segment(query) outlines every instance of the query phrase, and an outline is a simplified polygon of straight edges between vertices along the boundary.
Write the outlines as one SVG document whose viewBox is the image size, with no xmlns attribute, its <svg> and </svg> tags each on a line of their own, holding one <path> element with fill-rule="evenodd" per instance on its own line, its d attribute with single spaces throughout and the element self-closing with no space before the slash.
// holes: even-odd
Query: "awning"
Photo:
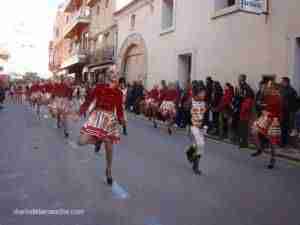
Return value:
<svg viewBox="0 0 300 225">
<path fill-rule="evenodd" d="M 77 73 L 71 73 L 66 76 L 69 77 L 75 78 L 76 74 Z"/>
<path fill-rule="evenodd" d="M 88 73 L 89 72 L 89 68 L 86 66 L 85 66 L 82 71 L 82 73 Z"/>
<path fill-rule="evenodd" d="M 94 68 L 90 69 L 90 72 L 94 72 L 98 70 L 104 70 L 108 69 L 111 65 L 105 65 L 101 66 L 93 67 Z"/>
</svg>

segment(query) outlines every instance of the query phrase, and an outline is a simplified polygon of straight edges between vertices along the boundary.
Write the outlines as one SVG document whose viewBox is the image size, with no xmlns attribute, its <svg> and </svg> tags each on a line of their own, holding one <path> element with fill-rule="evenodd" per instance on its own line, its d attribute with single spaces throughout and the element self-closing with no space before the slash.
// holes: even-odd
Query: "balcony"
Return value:
<svg viewBox="0 0 300 225">
<path fill-rule="evenodd" d="M 63 10 L 65 12 L 66 12 L 70 13 L 77 9 L 81 7 L 83 3 L 83 0 L 66 0 Z"/>
<path fill-rule="evenodd" d="M 87 0 L 86 4 L 90 7 L 92 7 L 96 4 L 97 0 Z"/>
<path fill-rule="evenodd" d="M 114 60 L 114 47 L 112 46 L 104 46 L 106 47 L 98 48 L 91 53 L 91 63 L 95 64 L 100 63 L 112 61 Z"/>
<path fill-rule="evenodd" d="M 81 8 L 75 13 L 71 15 L 69 22 L 64 30 L 64 38 L 71 38 L 75 36 L 80 34 L 84 28 L 90 24 L 90 18 L 91 20 L 90 14 L 90 10 L 88 7 L 84 7 L 82 8 Z"/>
<path fill-rule="evenodd" d="M 87 50 L 75 48 L 72 52 L 71 52 L 69 57 L 63 61 L 61 68 L 66 68 L 76 64 L 83 64 L 87 62 L 88 55 L 88 51 Z"/>
</svg>

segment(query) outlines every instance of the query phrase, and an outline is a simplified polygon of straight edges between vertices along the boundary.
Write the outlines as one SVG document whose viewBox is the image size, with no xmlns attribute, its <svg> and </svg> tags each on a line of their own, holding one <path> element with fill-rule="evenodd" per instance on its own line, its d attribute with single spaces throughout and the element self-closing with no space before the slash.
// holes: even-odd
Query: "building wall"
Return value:
<svg viewBox="0 0 300 225">
<path fill-rule="evenodd" d="M 91 23 L 89 29 L 91 40 L 91 48 L 92 52 L 96 50 L 100 49 L 105 46 L 113 46 L 115 43 L 115 38 L 116 30 L 114 26 L 115 24 L 113 14 L 116 8 L 116 0 L 110 0 L 108 5 L 106 5 L 106 1 L 99 1 L 92 7 L 91 12 Z M 109 33 L 109 34 L 106 39 L 103 36 L 103 41 L 98 43 L 98 39 L 99 35 L 102 35 L 107 32 Z M 99 14 L 98 12 L 99 9 Z"/>
<path fill-rule="evenodd" d="M 173 81 L 178 79 L 178 54 L 192 53 L 193 57 L 192 79 L 203 79 L 208 75 L 223 82 L 236 82 L 238 74 L 243 73 L 247 74 L 250 83 L 255 87 L 263 74 L 276 74 L 280 77 L 288 75 L 295 81 L 292 69 L 293 65 L 293 40 L 300 32 L 300 0 L 283 1 L 279 0 L 270 0 L 270 15 L 257 15 L 244 12 L 238 12 L 216 18 L 211 18 L 215 11 L 215 0 L 202 0 L 176 1 L 175 31 L 161 36 L 161 0 L 153 0 L 153 8 L 142 0 L 116 15 L 119 31 L 118 41 L 119 53 L 128 35 L 139 32 L 145 41 L 148 55 L 148 85 L 151 86 L 163 79 Z M 135 29 L 131 31 L 129 18 L 132 13 L 136 14 L 136 24 Z"/>
</svg>

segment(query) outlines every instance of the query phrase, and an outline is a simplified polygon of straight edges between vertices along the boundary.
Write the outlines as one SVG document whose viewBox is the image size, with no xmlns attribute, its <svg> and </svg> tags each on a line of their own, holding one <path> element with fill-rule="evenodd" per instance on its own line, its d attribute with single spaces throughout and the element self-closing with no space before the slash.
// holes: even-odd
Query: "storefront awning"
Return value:
<svg viewBox="0 0 300 225">
<path fill-rule="evenodd" d="M 101 66 L 93 67 L 94 68 L 90 69 L 90 72 L 94 72 L 98 70 L 104 70 L 108 69 L 111 65 L 105 65 Z"/>
</svg>

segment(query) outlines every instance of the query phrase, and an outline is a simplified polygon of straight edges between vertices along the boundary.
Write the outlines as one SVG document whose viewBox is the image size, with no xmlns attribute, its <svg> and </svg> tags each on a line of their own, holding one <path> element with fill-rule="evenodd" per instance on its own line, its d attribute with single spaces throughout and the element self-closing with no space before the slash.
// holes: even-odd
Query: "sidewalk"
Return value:
<svg viewBox="0 0 300 225">
<path fill-rule="evenodd" d="M 276 153 L 279 157 L 298 162 L 300 162 L 300 148 L 288 148 L 284 149 L 277 149 L 277 151 Z M 207 138 L 225 143 L 235 145 L 228 139 L 222 139 L 216 136 L 208 135 L 206 135 Z M 132 113 L 128 113 L 129 117 L 135 119 L 141 119 L 146 121 L 150 124 L 151 122 L 146 118 L 142 115 L 136 115 Z M 187 135 L 187 130 L 182 128 L 179 128 L 175 126 L 175 129 L 176 131 Z M 158 127 L 165 127 L 165 125 L 163 122 L 159 121 L 157 121 Z M 255 145 L 254 144 L 250 144 L 248 150 L 253 150 L 255 149 Z M 268 154 L 270 153 L 269 149 L 267 149 L 264 151 Z M 300 143 L 300 140 L 298 140 L 299 141 Z"/>
</svg>

